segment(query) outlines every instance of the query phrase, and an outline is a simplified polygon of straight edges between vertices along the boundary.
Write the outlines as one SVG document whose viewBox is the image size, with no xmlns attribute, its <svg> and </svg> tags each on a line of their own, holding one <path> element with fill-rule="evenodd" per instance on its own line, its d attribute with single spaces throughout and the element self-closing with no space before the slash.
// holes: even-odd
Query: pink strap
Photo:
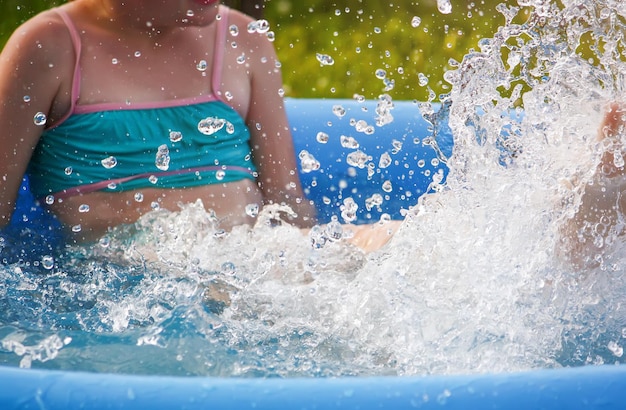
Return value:
<svg viewBox="0 0 626 410">
<path fill-rule="evenodd" d="M 91 193 L 102 190 L 113 184 L 117 185 L 126 182 L 143 178 L 171 176 L 198 172 L 225 171 L 237 171 L 246 173 L 256 177 L 256 173 L 247 168 L 238 166 L 221 166 L 208 166 L 177 170 L 160 172 L 145 173 L 119 178 L 96 182 L 70 188 L 51 194 L 56 199 L 63 199 L 78 195 Z"/>
<path fill-rule="evenodd" d="M 79 96 L 81 79 L 80 72 L 80 59 L 82 46 L 79 34 L 75 26 L 67 14 L 66 11 L 61 8 L 55 8 L 54 10 L 59 14 L 68 29 L 73 45 L 76 59 L 74 68 L 71 95 L 71 106 L 67 113 L 49 128 L 53 128 L 58 126 L 74 113 Z"/>
<path fill-rule="evenodd" d="M 228 16 L 229 8 L 225 6 L 220 5 L 219 10 L 220 20 L 217 21 L 216 33 L 213 56 L 212 79 L 212 93 L 221 100 L 223 100 L 221 93 L 221 87 L 222 71 L 224 56 L 226 46 L 226 37 L 228 25 Z"/>
</svg>

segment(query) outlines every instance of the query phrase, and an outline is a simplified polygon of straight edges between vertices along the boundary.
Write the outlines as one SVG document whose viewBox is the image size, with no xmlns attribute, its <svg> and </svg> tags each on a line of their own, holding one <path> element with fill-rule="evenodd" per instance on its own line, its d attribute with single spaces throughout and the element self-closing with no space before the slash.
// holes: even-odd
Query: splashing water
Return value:
<svg viewBox="0 0 626 410">
<path fill-rule="evenodd" d="M 179 212 L 156 211 L 141 218 L 135 225 L 120 227 L 92 247 L 75 247 L 53 254 L 48 248 L 35 260 L 7 261 L 0 271 L 0 362 L 17 365 L 115 372 L 230 376 L 316 376 L 493 372 L 533 368 L 623 362 L 626 327 L 623 239 L 615 237 L 591 245 L 593 265 L 575 269 L 562 255 L 563 231 L 581 203 L 583 192 L 597 185 L 594 173 L 602 152 L 595 136 L 607 101 L 620 98 L 624 88 L 623 39 L 626 11 L 621 2 L 576 0 L 563 3 L 519 0 L 519 6 L 499 6 L 506 23 L 444 77 L 453 87 L 438 114 L 428 102 L 419 106 L 432 125 L 432 136 L 422 142 L 435 148 L 437 135 L 447 123 L 456 138 L 453 156 L 438 155 L 451 169 L 446 181 L 433 174 L 433 195 L 422 197 L 386 248 L 367 255 L 342 241 L 352 233 L 336 220 L 305 235 L 287 224 L 276 224 L 289 209 L 275 205 L 261 210 L 253 203 L 246 210 L 258 220 L 254 230 L 239 226 L 229 233 L 221 229 L 217 218 L 199 203 L 184 206 Z M 356 149 L 345 160 L 363 168 L 374 159 Z M 347 197 L 337 214 L 350 222 L 358 205 Z M 384 98 L 376 115 L 390 122 L 391 98 Z M 366 208 L 385 207 L 383 191 L 366 199 Z M 225 124 L 208 117 L 202 125 L 208 135 Z M 381 168 L 388 164 L 389 155 L 377 159 Z"/>
</svg>

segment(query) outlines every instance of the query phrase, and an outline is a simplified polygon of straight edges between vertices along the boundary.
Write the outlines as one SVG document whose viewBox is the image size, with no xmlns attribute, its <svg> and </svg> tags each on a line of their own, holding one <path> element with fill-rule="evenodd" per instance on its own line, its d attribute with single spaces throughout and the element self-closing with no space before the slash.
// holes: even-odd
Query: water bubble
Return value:
<svg viewBox="0 0 626 410">
<path fill-rule="evenodd" d="M 186 16 L 189 17 L 193 17 L 195 14 L 193 10 L 189 9 L 188 11 L 187 9 Z"/>
<path fill-rule="evenodd" d="M 225 119 L 221 119 L 216 117 L 208 117 L 198 122 L 198 130 L 202 133 L 206 135 L 212 135 L 222 129 L 226 123 Z"/>
<path fill-rule="evenodd" d="M 42 112 L 37 112 L 34 117 L 34 124 L 38 126 L 42 126 L 46 124 L 47 120 L 47 116 Z"/>
<path fill-rule="evenodd" d="M 200 60 L 197 64 L 196 66 L 197 70 L 203 72 L 207 70 L 208 66 L 208 64 L 206 60 Z"/>
<path fill-rule="evenodd" d="M 119 61 L 117 58 L 112 58 L 111 62 L 112 62 L 113 65 L 117 65 Z"/>
<path fill-rule="evenodd" d="M 321 65 L 324 66 L 334 65 L 334 60 L 331 56 L 326 54 L 316 53 L 316 58 Z"/>
<path fill-rule="evenodd" d="M 134 200 L 137 202 L 143 202 L 144 198 L 144 195 L 140 192 L 136 192 L 134 195 Z"/>
<path fill-rule="evenodd" d="M 50 205 L 54 203 L 55 199 L 56 198 L 52 195 L 47 195 L 45 198 L 45 203 L 48 205 Z"/>
<path fill-rule="evenodd" d="M 307 173 L 314 171 L 319 170 L 320 164 L 318 160 L 311 154 L 307 150 L 302 150 L 298 155 L 300 160 L 302 172 Z"/>
<path fill-rule="evenodd" d="M 117 164 L 117 159 L 113 156 L 109 156 L 109 157 L 102 159 L 101 162 L 102 166 L 107 169 L 110 169 L 116 166 Z"/>
<path fill-rule="evenodd" d="M 111 190 L 115 190 L 117 187 L 117 183 L 115 182 L 110 182 L 107 186 L 107 188 Z"/>
<path fill-rule="evenodd" d="M 354 100 L 360 103 L 363 103 L 365 100 L 365 96 L 358 94 L 354 94 L 353 97 Z"/>
<path fill-rule="evenodd" d="M 257 217 L 259 212 L 259 205 L 255 203 L 250 204 L 246 205 L 245 209 L 245 213 L 249 216 L 252 217 Z"/>
<path fill-rule="evenodd" d="M 341 135 L 340 140 L 342 147 L 352 149 L 356 149 L 360 146 L 358 142 L 354 137 L 350 136 Z"/>
<path fill-rule="evenodd" d="M 246 58 L 245 54 L 242 54 L 236 58 L 236 62 L 239 64 L 241 64 L 245 63 L 246 59 Z"/>
<path fill-rule="evenodd" d="M 346 111 L 344 107 L 340 105 L 333 105 L 332 110 L 332 111 L 338 118 L 342 118 L 346 113 Z"/>
<path fill-rule="evenodd" d="M 23 98 L 23 100 L 25 103 L 29 103 L 31 101 L 31 97 L 29 95 L 25 95 Z"/>
<path fill-rule="evenodd" d="M 169 153 L 169 149 L 167 145 L 164 144 L 159 146 L 156 154 L 155 161 L 155 165 L 159 170 L 165 171 L 169 169 L 170 157 Z"/>
<path fill-rule="evenodd" d="M 140 51 L 135 51 L 134 56 L 138 58 L 139 57 L 142 55 Z"/>
<path fill-rule="evenodd" d="M 385 78 L 387 73 L 386 72 L 384 69 L 377 69 L 375 72 L 375 76 L 379 79 L 383 79 Z"/>
<path fill-rule="evenodd" d="M 383 169 L 388 167 L 392 162 L 391 156 L 386 152 L 384 152 L 381 156 L 379 160 L 379 168 Z"/>
<path fill-rule="evenodd" d="M 72 229 L 71 227 L 72 232 L 77 233 L 81 231 L 82 230 L 82 226 L 79 224 L 72 226 Z"/>
<path fill-rule="evenodd" d="M 437 7 L 440 13 L 445 14 L 450 14 L 452 10 L 452 6 L 450 0 L 437 0 Z"/>
<path fill-rule="evenodd" d="M 150 204 L 152 210 L 155 211 L 159 210 L 160 208 L 160 204 L 158 202 L 154 201 Z"/>
<path fill-rule="evenodd" d="M 73 168 L 70 166 L 69 166 L 64 169 L 65 176 L 66 175 L 71 175 L 73 171 Z"/>
<path fill-rule="evenodd" d="M 272 31 L 268 31 L 266 35 L 269 41 L 271 42 L 275 41 L 275 33 Z"/>
<path fill-rule="evenodd" d="M 156 175 L 151 175 L 148 179 L 151 184 L 156 184 L 158 181 L 158 177 L 154 176 Z"/>
<path fill-rule="evenodd" d="M 325 144 L 326 143 L 329 141 L 329 135 L 326 133 L 321 131 L 317 133 L 316 138 L 317 142 Z"/>
<path fill-rule="evenodd" d="M 224 170 L 217 170 L 215 176 L 218 181 L 220 181 L 224 179 L 226 174 Z"/>
<path fill-rule="evenodd" d="M 414 28 L 416 28 L 420 26 L 421 22 L 421 18 L 417 16 L 414 16 L 411 21 L 411 26 Z"/>
<path fill-rule="evenodd" d="M 49 270 L 53 268 L 54 266 L 54 259 L 52 256 L 48 255 L 43 255 L 42 258 L 41 263 L 43 268 Z"/>
<path fill-rule="evenodd" d="M 239 32 L 239 29 L 237 25 L 233 24 L 229 26 L 229 33 L 233 36 L 238 36 Z"/>
<path fill-rule="evenodd" d="M 79 212 L 81 213 L 85 213 L 90 211 L 90 206 L 87 204 L 81 204 L 78 209 Z"/>
<path fill-rule="evenodd" d="M 175 143 L 181 141 L 183 137 L 183 135 L 181 132 L 177 131 L 170 131 L 169 136 L 170 141 Z"/>
<path fill-rule="evenodd" d="M 224 94 L 224 95 L 228 102 L 229 101 L 233 99 L 233 96 L 231 92 L 230 91 L 226 91 Z"/>
</svg>

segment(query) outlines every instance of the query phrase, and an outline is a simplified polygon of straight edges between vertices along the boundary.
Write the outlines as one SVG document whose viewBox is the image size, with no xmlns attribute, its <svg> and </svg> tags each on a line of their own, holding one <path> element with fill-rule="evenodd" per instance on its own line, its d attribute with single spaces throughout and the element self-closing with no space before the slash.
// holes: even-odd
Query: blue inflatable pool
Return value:
<svg viewBox="0 0 626 410">
<path fill-rule="evenodd" d="M 5 366 L 0 368 L 0 409 L 184 409 L 226 408 L 239 409 L 418 409 L 438 408 L 461 409 L 621 409 L 626 406 L 626 368 L 619 366 L 601 366 L 531 371 L 519 373 L 415 377 L 386 377 L 259 379 L 114 375 L 52 370 L 21 369 Z M 392 110 L 385 101 L 311 100 L 287 100 L 287 109 L 294 132 L 296 151 L 303 165 L 301 175 L 307 194 L 317 204 L 321 221 L 326 222 L 340 215 L 339 209 L 348 197 L 359 205 L 358 222 L 375 221 L 387 214 L 394 219 L 401 218 L 402 210 L 415 203 L 418 196 L 433 188 L 432 183 L 444 179 L 447 171 L 445 163 L 451 152 L 452 140 L 443 120 L 424 120 L 417 104 L 412 102 L 395 102 Z M 30 252 L 37 252 L 37 246 L 49 247 L 61 241 L 54 220 L 34 204 L 25 182 L 12 226 L 4 233 L 6 249 L 11 245 L 7 240 L 30 240 Z M 384 205 L 372 200 L 375 194 L 381 195 Z"/>
</svg>

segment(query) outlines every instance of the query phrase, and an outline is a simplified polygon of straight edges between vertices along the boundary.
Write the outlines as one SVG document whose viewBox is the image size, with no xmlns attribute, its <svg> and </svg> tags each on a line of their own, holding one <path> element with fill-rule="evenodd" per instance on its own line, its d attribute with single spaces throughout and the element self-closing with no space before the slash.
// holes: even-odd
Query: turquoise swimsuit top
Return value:
<svg viewBox="0 0 626 410">
<path fill-rule="evenodd" d="M 156 103 L 120 105 L 108 103 L 90 106 L 73 106 L 71 112 L 55 126 L 44 131 L 30 161 L 28 173 L 33 194 L 39 198 L 56 199 L 101 190 L 110 192 L 134 190 L 151 187 L 166 188 L 183 188 L 255 178 L 256 173 L 249 144 L 250 132 L 241 116 L 231 107 L 213 95 L 202 97 Z M 72 94 L 77 98 L 80 81 L 78 61 L 80 54 L 80 39 L 75 28 L 65 13 L 58 9 L 73 37 L 77 58 Z M 222 59 L 219 54 L 215 59 L 213 74 L 213 89 L 217 90 Z M 224 29 L 218 29 L 218 41 L 224 38 Z M 219 25 L 226 27 L 224 12 Z"/>
</svg>

